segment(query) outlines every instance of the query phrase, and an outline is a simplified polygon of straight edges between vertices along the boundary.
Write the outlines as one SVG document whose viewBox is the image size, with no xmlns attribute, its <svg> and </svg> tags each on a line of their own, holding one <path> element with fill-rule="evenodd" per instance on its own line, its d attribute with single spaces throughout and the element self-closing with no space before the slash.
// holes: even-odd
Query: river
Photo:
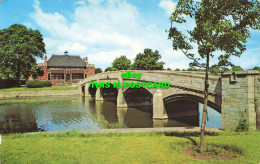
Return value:
<svg viewBox="0 0 260 164">
<path fill-rule="evenodd" d="M 0 100 L 0 133 L 36 132 L 41 131 L 53 131 L 74 130 L 97 129 L 128 128 L 141 128 L 164 127 L 173 127 L 200 126 L 202 111 L 202 104 L 199 104 L 199 116 L 194 116 L 162 120 L 156 120 L 152 119 L 152 106 L 132 107 L 120 109 L 116 109 L 116 102 L 110 101 L 94 101 L 90 98 L 76 97 L 43 97 L 41 98 L 19 99 Z M 221 128 L 221 114 L 208 107 L 208 120 L 206 126 L 210 128 Z"/>
</svg>

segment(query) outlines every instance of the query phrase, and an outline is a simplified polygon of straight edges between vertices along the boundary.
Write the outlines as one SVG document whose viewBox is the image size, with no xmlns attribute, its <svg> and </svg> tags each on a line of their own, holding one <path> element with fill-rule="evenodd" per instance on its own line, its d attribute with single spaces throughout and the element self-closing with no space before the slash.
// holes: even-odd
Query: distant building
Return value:
<svg viewBox="0 0 260 164">
<path fill-rule="evenodd" d="M 87 57 L 86 57 L 82 59 L 78 56 L 68 55 L 68 54 L 67 50 L 66 52 L 65 50 L 64 55 L 52 55 L 50 59 L 48 60 L 47 61 L 47 56 L 45 56 L 45 62 L 43 63 L 39 63 L 38 66 L 44 73 L 43 75 L 38 77 L 38 80 L 43 81 L 48 80 L 52 82 L 54 84 L 58 83 L 61 84 L 66 82 L 73 83 L 77 82 L 82 79 L 86 78 L 91 75 L 96 73 L 95 72 L 95 68 L 94 64 L 88 64 L 88 60 Z"/>
</svg>

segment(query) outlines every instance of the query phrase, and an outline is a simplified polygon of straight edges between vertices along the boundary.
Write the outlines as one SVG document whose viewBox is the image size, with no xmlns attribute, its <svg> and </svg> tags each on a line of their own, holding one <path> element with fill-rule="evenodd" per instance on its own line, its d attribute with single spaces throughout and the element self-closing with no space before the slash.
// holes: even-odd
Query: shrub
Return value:
<svg viewBox="0 0 260 164">
<path fill-rule="evenodd" d="M 24 78 L 23 80 L 19 80 L 19 85 L 26 85 L 26 80 Z"/>
<path fill-rule="evenodd" d="M 244 131 L 248 131 L 249 127 L 247 122 L 246 119 L 242 119 L 244 120 L 240 120 L 237 127 L 236 127 L 235 131 L 238 132 Z"/>
<path fill-rule="evenodd" d="M 18 80 L 8 79 L 0 79 L 0 89 L 5 88 L 18 87 L 19 85 L 19 81 Z"/>
<path fill-rule="evenodd" d="M 29 88 L 34 88 L 47 87 L 51 87 L 52 85 L 53 84 L 49 81 L 39 81 L 35 82 L 26 82 L 26 87 Z"/>
</svg>

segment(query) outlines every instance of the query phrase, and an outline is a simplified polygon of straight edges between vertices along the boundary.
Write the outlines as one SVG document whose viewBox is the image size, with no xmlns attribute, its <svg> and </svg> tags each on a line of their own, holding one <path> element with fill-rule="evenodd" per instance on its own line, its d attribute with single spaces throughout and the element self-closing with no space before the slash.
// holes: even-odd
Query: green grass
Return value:
<svg viewBox="0 0 260 164">
<path fill-rule="evenodd" d="M 198 160 L 186 155 L 183 150 L 195 147 L 194 145 L 198 144 L 199 138 L 198 134 L 189 134 L 189 136 L 178 133 L 152 133 L 102 134 L 85 134 L 74 132 L 61 133 L 37 133 L 24 135 L 22 134 L 14 134 L 2 136 L 2 143 L 0 146 L 0 162 L 5 163 L 210 163 L 260 163 L 260 132 L 241 133 L 227 132 L 220 133 L 219 135 L 206 135 L 205 140 L 205 149 L 216 151 L 221 151 L 221 147 L 228 149 L 238 150 L 240 155 L 235 159 L 231 160 L 212 159 L 208 160 Z"/>
<path fill-rule="evenodd" d="M 0 88 L 0 92 L 3 91 L 26 91 L 41 90 L 77 90 L 78 88 L 79 87 L 64 86 L 53 86 L 51 87 L 34 88 L 20 87 L 11 88 L 1 89 Z"/>
</svg>

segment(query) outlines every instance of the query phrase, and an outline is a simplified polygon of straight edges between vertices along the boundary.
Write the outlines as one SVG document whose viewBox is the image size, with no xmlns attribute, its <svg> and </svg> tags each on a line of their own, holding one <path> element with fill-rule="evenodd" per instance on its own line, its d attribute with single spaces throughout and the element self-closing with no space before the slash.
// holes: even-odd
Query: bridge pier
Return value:
<svg viewBox="0 0 260 164">
<path fill-rule="evenodd" d="M 117 108 L 126 108 L 127 106 L 126 100 L 125 100 L 124 96 L 123 92 L 124 94 L 123 88 L 119 88 L 118 90 L 117 101 Z"/>
<path fill-rule="evenodd" d="M 161 90 L 158 89 L 158 91 L 157 89 L 153 96 L 153 119 L 167 119 L 168 117 L 164 106 L 163 97 Z"/>
<path fill-rule="evenodd" d="M 82 93 L 82 86 L 80 86 L 82 85 L 78 86 L 78 91 L 81 95 Z"/>
<path fill-rule="evenodd" d="M 88 82 L 85 86 L 85 97 L 91 97 L 91 95 L 89 93 L 89 88 L 90 84 Z"/>
<path fill-rule="evenodd" d="M 102 96 L 100 87 L 98 87 L 96 91 L 95 100 L 98 101 L 104 101 L 103 96 Z"/>
<path fill-rule="evenodd" d="M 257 119 L 258 103 L 260 96 L 259 92 L 260 84 L 259 75 L 259 71 L 251 70 L 247 70 L 247 72 L 226 73 L 222 75 L 222 106 L 221 104 L 222 112 L 222 129 L 235 129 L 238 125 L 240 120 L 246 120 L 248 124 L 250 130 L 256 130 L 257 126 Z"/>
</svg>

